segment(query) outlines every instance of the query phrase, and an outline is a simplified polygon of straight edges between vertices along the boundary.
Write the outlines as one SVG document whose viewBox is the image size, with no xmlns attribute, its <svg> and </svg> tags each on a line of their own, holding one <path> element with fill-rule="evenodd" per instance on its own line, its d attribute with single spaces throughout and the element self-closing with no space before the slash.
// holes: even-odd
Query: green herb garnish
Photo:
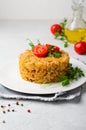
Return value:
<svg viewBox="0 0 86 130">
<path fill-rule="evenodd" d="M 79 80 L 77 79 L 83 76 L 85 76 L 83 71 L 78 67 L 72 67 L 72 64 L 69 64 L 68 69 L 66 75 L 61 77 L 60 81 L 62 82 L 62 86 L 66 86 L 66 85 L 70 84 L 70 82 L 74 80 Z"/>
<path fill-rule="evenodd" d="M 68 78 L 66 77 L 62 82 L 62 86 L 65 86 L 69 84 L 70 82 Z"/>
<path fill-rule="evenodd" d="M 65 17 L 64 19 L 60 24 L 64 30 L 65 27 L 67 22 L 67 19 Z"/>
<path fill-rule="evenodd" d="M 68 42 L 66 40 L 64 43 L 64 47 L 68 47 Z"/>
<path fill-rule="evenodd" d="M 56 51 L 53 52 L 53 50 L 55 46 L 50 46 L 49 45 L 48 50 L 47 56 L 52 57 L 60 58 L 62 56 L 61 53 L 62 52 Z"/>
<path fill-rule="evenodd" d="M 64 42 L 64 46 L 65 48 L 68 47 L 68 41 L 66 36 L 64 32 L 67 21 L 67 19 L 65 17 L 64 19 L 60 24 L 62 28 L 62 33 L 61 34 L 58 32 L 55 33 L 55 39 L 56 39 L 60 40 Z"/>
<path fill-rule="evenodd" d="M 29 44 L 32 49 L 34 46 L 34 45 L 31 41 Z"/>
<path fill-rule="evenodd" d="M 59 58 L 61 57 L 61 53 L 59 52 L 54 52 L 53 55 L 54 57 Z"/>
<path fill-rule="evenodd" d="M 61 57 L 61 53 L 59 52 L 53 52 L 55 53 L 48 52 L 47 56 L 52 57 L 60 58 Z"/>
<path fill-rule="evenodd" d="M 29 39 L 25 39 L 29 41 L 29 43 L 28 43 L 31 48 L 35 47 L 34 46 L 34 43 Z"/>
<path fill-rule="evenodd" d="M 38 45 L 41 45 L 41 43 L 39 39 L 37 41 Z"/>
<path fill-rule="evenodd" d="M 60 51 L 56 50 L 53 49 L 57 46 L 51 45 L 49 45 L 48 48 L 48 52 L 46 56 L 59 58 L 62 56 Z M 29 40 L 29 43 L 28 43 L 31 48 L 31 49 L 36 46 L 35 44 L 34 46 L 34 44 L 30 39 L 26 39 Z M 37 42 L 37 46 L 38 45 L 42 45 L 38 39 Z M 46 46 L 46 45 L 45 44 L 45 46 Z"/>
</svg>

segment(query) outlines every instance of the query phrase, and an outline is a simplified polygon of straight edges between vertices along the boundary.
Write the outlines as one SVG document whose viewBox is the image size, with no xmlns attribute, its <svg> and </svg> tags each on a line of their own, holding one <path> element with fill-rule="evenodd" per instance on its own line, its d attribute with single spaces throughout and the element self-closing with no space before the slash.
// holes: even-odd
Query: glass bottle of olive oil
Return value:
<svg viewBox="0 0 86 130">
<path fill-rule="evenodd" d="M 74 43 L 80 41 L 85 41 L 86 43 L 86 24 L 82 17 L 82 9 L 83 5 L 82 7 L 83 0 L 74 0 L 76 1 L 73 0 L 73 4 L 72 8 L 73 12 L 73 18 L 67 22 L 67 24 L 65 28 L 65 34 L 67 38 L 70 43 Z"/>
</svg>

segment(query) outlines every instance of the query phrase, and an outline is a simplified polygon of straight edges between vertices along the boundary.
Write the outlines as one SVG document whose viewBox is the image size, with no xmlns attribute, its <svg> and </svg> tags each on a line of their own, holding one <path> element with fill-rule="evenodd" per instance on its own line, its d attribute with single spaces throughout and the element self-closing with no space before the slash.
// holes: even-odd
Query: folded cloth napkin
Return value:
<svg viewBox="0 0 86 130">
<path fill-rule="evenodd" d="M 83 85 L 73 90 L 65 92 L 61 92 L 53 94 L 44 95 L 30 94 L 26 94 L 18 92 L 13 91 L 9 89 L 8 89 L 2 85 L 0 85 L 0 98 L 9 99 L 17 99 L 17 100 L 21 99 L 26 100 L 24 99 L 29 100 L 27 99 L 31 100 L 35 100 L 46 101 L 65 101 L 65 100 L 69 101 L 77 98 L 78 100 L 79 101 L 80 101 L 81 93 L 81 91 L 83 87 Z"/>
</svg>

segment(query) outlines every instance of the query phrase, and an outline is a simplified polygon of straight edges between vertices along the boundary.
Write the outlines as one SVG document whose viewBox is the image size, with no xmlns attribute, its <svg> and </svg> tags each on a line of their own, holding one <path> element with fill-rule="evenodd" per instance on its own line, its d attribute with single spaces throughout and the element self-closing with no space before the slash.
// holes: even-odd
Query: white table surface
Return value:
<svg viewBox="0 0 86 130">
<path fill-rule="evenodd" d="M 83 93 L 83 94 L 80 102 L 72 102 L 74 101 L 68 102 L 60 102 L 52 103 L 48 102 L 30 101 L 32 100 L 22 101 L 24 100 L 19 101 L 19 105 L 16 105 L 16 100 L 10 100 L 0 99 L 0 105 L 4 105 L 6 106 L 5 110 L 9 109 L 8 108 L 7 104 L 11 104 L 10 109 L 10 110 L 15 109 L 15 112 L 6 112 L 4 115 L 0 106 L 0 130 L 70 130 L 77 130 L 75 129 L 82 130 L 86 130 L 86 92 Z M 64 49 L 63 44 L 60 42 L 54 39 L 54 38 L 50 32 L 50 26 L 55 23 L 59 20 L 27 20 L 29 21 L 23 20 L 0 20 L 0 69 L 8 62 L 14 59 L 17 59 L 20 53 L 28 49 L 28 44 L 26 40 L 28 38 L 35 42 L 36 42 L 38 38 L 43 43 L 51 43 L 59 46 L 63 49 Z M 86 63 L 86 55 L 79 55 L 75 53 L 72 45 L 68 45 L 70 46 L 64 50 L 69 52 L 70 56 L 77 58 L 78 58 Z M 27 113 L 27 109 L 31 109 L 31 113 Z M 7 121 L 5 122 L 7 123 L 2 123 L 3 120 Z M 24 106 L 20 106 L 23 102 Z"/>
</svg>

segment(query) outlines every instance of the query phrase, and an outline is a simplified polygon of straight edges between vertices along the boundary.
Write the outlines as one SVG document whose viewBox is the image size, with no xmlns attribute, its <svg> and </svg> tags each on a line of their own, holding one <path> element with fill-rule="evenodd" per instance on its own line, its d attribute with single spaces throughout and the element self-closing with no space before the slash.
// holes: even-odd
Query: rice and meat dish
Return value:
<svg viewBox="0 0 86 130">
<path fill-rule="evenodd" d="M 68 53 L 62 50 L 60 51 L 61 53 L 61 57 L 57 58 L 52 56 L 53 57 L 37 57 L 37 56 L 33 54 L 32 50 L 26 50 L 26 51 L 22 53 L 19 57 L 19 68 L 22 79 L 33 82 L 38 83 L 44 83 L 59 82 L 61 77 L 65 75 L 67 71 L 67 69 L 69 62 L 69 57 Z"/>
</svg>

